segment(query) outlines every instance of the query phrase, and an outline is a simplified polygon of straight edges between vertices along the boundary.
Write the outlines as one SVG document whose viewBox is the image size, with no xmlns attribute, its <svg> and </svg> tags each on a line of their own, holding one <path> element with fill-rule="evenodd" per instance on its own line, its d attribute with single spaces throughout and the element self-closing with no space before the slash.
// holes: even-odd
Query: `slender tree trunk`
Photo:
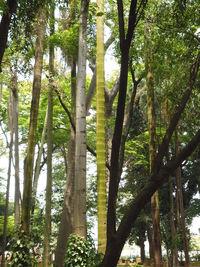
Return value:
<svg viewBox="0 0 200 267">
<path fill-rule="evenodd" d="M 19 115 L 18 108 L 18 97 L 17 78 L 17 67 L 15 64 L 14 69 L 12 75 L 12 85 L 11 85 L 13 96 L 13 122 L 15 138 L 14 142 L 15 150 L 15 201 L 14 205 L 15 213 L 15 229 L 20 223 L 20 186 L 19 167 L 19 146 L 18 141 L 19 143 L 18 130 L 18 113 Z"/>
<path fill-rule="evenodd" d="M 30 218 L 30 213 L 32 206 L 32 179 L 34 159 L 35 148 L 36 138 L 37 124 L 37 120 L 39 105 L 40 94 L 41 84 L 41 78 L 43 62 L 43 53 L 44 45 L 46 18 L 46 11 L 44 7 L 39 8 L 38 19 L 37 29 L 36 50 L 35 57 L 34 76 L 32 94 L 31 110 L 30 117 L 29 133 L 28 138 L 27 156 L 25 166 L 24 189 L 23 193 L 22 214 L 22 227 L 26 234 L 29 234 Z"/>
<path fill-rule="evenodd" d="M 145 227 L 142 229 L 140 229 L 139 236 L 139 241 L 140 251 L 141 263 L 143 264 L 145 261 L 145 242 L 144 244 L 145 240 Z"/>
<path fill-rule="evenodd" d="M 46 133 L 47 129 L 47 124 L 48 112 L 48 108 L 47 108 L 44 122 L 42 134 L 40 145 L 36 162 L 34 174 L 33 183 L 33 191 L 32 208 L 32 214 L 34 214 L 35 205 L 36 201 L 37 191 L 39 177 L 40 171 L 40 165 L 42 156 L 43 148 L 45 140 Z"/>
<path fill-rule="evenodd" d="M 52 44 L 50 44 L 49 51 L 49 74 L 50 78 L 49 82 L 48 101 L 48 108 L 47 131 L 47 172 L 46 195 L 46 203 L 45 214 L 44 237 L 44 243 L 43 266 L 47 267 L 51 266 L 51 250 L 50 246 L 51 236 L 51 210 L 52 188 L 52 159 L 53 139 L 52 135 L 53 127 L 53 89 L 52 78 L 54 74 L 54 48 Z M 51 1 L 50 12 L 50 20 L 53 22 L 50 22 L 50 35 L 51 37 L 54 33 L 54 20 L 55 4 L 54 0 Z"/>
<path fill-rule="evenodd" d="M 149 244 L 149 256 L 152 261 L 153 258 L 153 252 L 152 237 L 152 232 L 151 225 L 149 221 L 146 222 L 147 232 L 147 236 Z"/>
<path fill-rule="evenodd" d="M 179 267 L 178 258 L 177 242 L 176 239 L 177 235 L 176 234 L 176 230 L 174 220 L 174 206 L 173 189 L 173 183 L 172 178 L 169 179 L 170 191 L 170 224 L 172 240 L 172 246 L 173 244 L 172 251 L 172 267 Z"/>
<path fill-rule="evenodd" d="M 189 255 L 188 242 L 186 233 L 185 220 L 184 209 L 183 200 L 182 183 L 181 167 L 179 166 L 176 171 L 177 185 L 178 194 L 180 209 L 181 221 L 182 233 L 185 257 L 185 266 L 188 267 L 189 267 L 190 263 Z M 175 134 L 175 147 L 176 155 L 178 154 L 179 148 L 178 137 L 178 133 L 176 129 Z"/>
<path fill-rule="evenodd" d="M 146 22 L 145 31 L 146 53 L 145 57 L 146 75 L 146 79 L 147 101 L 148 124 L 149 136 L 149 152 L 150 172 L 151 176 L 156 155 L 156 123 L 155 114 L 154 91 L 154 82 L 152 64 L 152 53 L 151 32 L 151 28 L 149 22 Z M 154 267 L 160 267 L 162 259 L 161 253 L 161 249 L 160 226 L 160 219 L 159 200 L 159 196 L 157 191 L 151 198 L 152 217 L 153 229 L 152 238 L 154 258 Z"/>
<path fill-rule="evenodd" d="M 96 70 L 96 74 L 97 78 L 96 83 L 96 90 L 97 116 L 96 139 L 97 166 L 97 203 L 98 237 L 98 252 L 104 255 L 106 246 L 106 185 L 106 167 L 105 132 L 105 91 L 104 86 L 105 88 L 104 81 L 104 18 L 103 14 L 104 10 L 104 0 L 97 0 L 97 47 Z"/>
<path fill-rule="evenodd" d="M 75 156 L 75 181 L 74 196 L 75 194 L 74 203 L 74 230 L 75 234 L 82 236 L 86 238 L 86 107 L 85 90 L 86 68 L 86 55 L 87 51 L 86 40 L 87 17 L 89 2 L 88 0 L 81 0 L 81 6 L 79 22 L 79 41 L 78 64 L 77 84 L 76 99 L 76 133 Z"/>
<path fill-rule="evenodd" d="M 63 208 L 61 219 L 61 223 L 60 223 L 58 236 L 56 249 L 55 256 L 55 267 L 62 267 L 64 266 L 65 256 L 66 252 L 67 240 L 69 236 L 73 231 L 73 198 L 74 196 L 72 192 L 74 192 L 74 180 L 75 158 L 75 135 L 73 129 L 71 131 L 70 140 L 68 146 L 68 162 L 67 171 L 66 175 L 67 175 L 65 190 Z"/>
<path fill-rule="evenodd" d="M 7 3 L 8 8 L 4 14 L 2 16 L 0 24 L 0 73 L 1 71 L 1 65 L 3 57 L 6 47 L 8 35 L 8 33 L 10 25 L 12 14 L 15 13 L 15 12 L 17 8 L 17 1 L 15 0 L 8 0 Z"/>
<path fill-rule="evenodd" d="M 63 208 L 61 217 L 61 221 L 59 226 L 59 230 L 56 249 L 55 256 L 55 267 L 60 267 L 64 265 L 67 243 L 68 238 L 73 231 L 74 214 L 73 209 L 74 191 L 75 169 L 75 132 L 73 128 L 71 128 L 70 139 L 68 145 L 68 153 L 67 158 L 64 159 L 66 163 L 68 158 L 68 162 L 66 170 L 66 181 L 64 199 Z M 72 58 L 71 65 L 71 112 L 73 123 L 75 120 L 75 114 L 76 92 L 76 60 Z M 74 10 L 74 6 L 69 7 Z M 71 11 L 70 14 L 74 14 Z M 74 0 L 73 4 L 76 2 Z"/>
<path fill-rule="evenodd" d="M 4 267 L 5 265 L 5 254 L 7 242 L 7 227 L 8 217 L 9 199 L 10 185 L 11 169 L 13 144 L 13 128 L 10 128 L 10 139 L 9 152 L 9 156 L 8 173 L 7 183 L 6 194 L 6 199 L 5 208 L 4 219 L 3 232 L 2 249 L 2 254 L 1 267 Z"/>
</svg>

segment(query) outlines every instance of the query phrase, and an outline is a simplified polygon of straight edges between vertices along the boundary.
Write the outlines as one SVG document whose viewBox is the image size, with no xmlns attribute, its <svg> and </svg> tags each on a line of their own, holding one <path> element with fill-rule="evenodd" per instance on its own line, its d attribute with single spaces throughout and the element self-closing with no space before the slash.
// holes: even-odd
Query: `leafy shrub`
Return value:
<svg viewBox="0 0 200 267">
<path fill-rule="evenodd" d="M 66 267 L 95 267 L 99 266 L 100 262 L 100 256 L 97 252 L 92 239 L 90 238 L 89 237 L 86 241 L 84 238 L 71 234 L 68 240 L 66 257 L 65 266 Z"/>
<path fill-rule="evenodd" d="M 24 267 L 24 266 L 29 267 L 33 267 L 38 266 L 36 261 L 32 253 L 31 252 L 31 248 L 33 247 L 33 243 L 30 240 L 25 234 L 23 230 L 19 229 L 16 234 L 14 239 L 11 242 L 10 247 L 11 255 L 11 259 L 9 265 L 9 266 L 13 266 Z"/>
</svg>

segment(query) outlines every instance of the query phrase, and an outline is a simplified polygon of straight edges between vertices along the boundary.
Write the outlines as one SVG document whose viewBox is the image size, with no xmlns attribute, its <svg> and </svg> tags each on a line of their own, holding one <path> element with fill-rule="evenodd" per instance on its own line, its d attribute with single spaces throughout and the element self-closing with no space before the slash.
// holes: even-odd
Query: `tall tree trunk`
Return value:
<svg viewBox="0 0 200 267">
<path fill-rule="evenodd" d="M 82 0 L 79 20 L 79 40 L 78 63 L 77 85 L 76 98 L 76 127 L 75 162 L 75 180 L 74 197 L 74 230 L 75 234 L 79 235 L 86 238 L 86 106 L 85 91 L 86 69 L 86 58 L 87 48 L 86 41 L 87 17 L 89 2 L 88 0 Z"/>
<path fill-rule="evenodd" d="M 66 159 L 64 153 L 64 158 L 65 162 L 68 161 L 68 165 L 66 169 L 66 181 L 64 199 L 60 225 L 59 226 L 59 230 L 56 249 L 55 256 L 55 267 L 60 267 L 64 265 L 67 243 L 68 238 L 73 231 L 74 214 L 73 209 L 74 190 L 75 170 L 75 132 L 73 128 L 71 128 L 70 139 L 68 145 L 68 154 Z M 74 57 L 71 61 L 71 114 L 73 122 L 75 121 L 75 114 L 76 92 L 76 61 Z M 70 7 L 73 11 L 69 13 L 74 15 L 74 5 L 77 1 L 73 1 Z"/>
<path fill-rule="evenodd" d="M 97 0 L 97 16 L 96 20 L 97 26 L 97 43 L 96 72 L 96 104 L 97 108 L 96 110 L 97 114 L 96 139 L 97 166 L 97 210 L 98 232 L 98 252 L 104 255 L 106 246 L 106 185 L 106 167 L 105 132 L 105 91 L 104 86 L 105 88 L 104 81 L 104 15 L 103 17 L 104 9 L 104 0 Z"/>
<path fill-rule="evenodd" d="M 19 143 L 18 130 L 18 113 L 19 115 L 18 108 L 18 97 L 17 78 L 17 65 L 15 65 L 14 68 L 12 75 L 12 83 L 11 87 L 13 95 L 13 122 L 15 138 L 14 142 L 15 150 L 15 202 L 14 206 L 15 212 L 15 229 L 20 223 L 20 186 L 19 167 L 19 146 L 18 141 Z"/>
<path fill-rule="evenodd" d="M 10 130 L 10 137 L 9 152 L 9 156 L 8 173 L 7 181 L 6 194 L 5 212 L 4 215 L 4 222 L 3 229 L 2 252 L 1 267 L 4 267 L 5 265 L 5 254 L 7 242 L 7 226 L 8 218 L 9 200 L 10 185 L 11 169 L 13 144 L 13 127 L 11 127 Z"/>
<path fill-rule="evenodd" d="M 150 259 L 153 259 L 153 252 L 152 237 L 152 233 L 151 224 L 148 219 L 146 223 L 147 232 L 147 236 L 149 244 L 149 255 Z"/>
<path fill-rule="evenodd" d="M 172 267 L 178 267 L 179 265 L 178 260 L 178 256 L 177 243 L 176 238 L 177 238 L 175 225 L 174 220 L 174 206 L 173 189 L 173 182 L 172 178 L 169 179 L 170 191 L 170 224 L 172 240 L 172 246 L 173 244 L 172 251 Z"/>
<path fill-rule="evenodd" d="M 36 140 L 37 122 L 38 113 L 40 96 L 41 82 L 42 69 L 43 63 L 43 54 L 46 23 L 46 11 L 44 6 L 39 8 L 37 28 L 36 51 L 35 55 L 34 76 L 32 94 L 31 110 L 30 117 L 29 132 L 28 139 L 27 156 L 25 166 L 24 189 L 23 193 L 22 214 L 22 227 L 26 234 L 29 234 L 30 218 L 30 213 L 32 205 L 32 179 L 34 159 L 35 147 Z"/>
<path fill-rule="evenodd" d="M 67 244 L 67 240 L 69 236 L 73 231 L 73 200 L 74 194 L 71 192 L 74 192 L 74 180 L 75 158 L 75 135 L 73 130 L 72 128 L 68 147 L 68 166 L 66 175 L 67 175 L 64 198 L 63 208 L 61 217 L 61 221 L 59 226 L 59 230 L 56 249 L 55 256 L 55 267 L 63 267 L 64 265 L 66 250 Z"/>
<path fill-rule="evenodd" d="M 145 260 L 145 227 L 143 224 L 143 227 L 139 229 L 139 240 L 138 245 L 139 243 L 140 251 L 141 263 L 144 264 Z"/>
<path fill-rule="evenodd" d="M 44 236 L 44 247 L 43 262 L 43 266 L 46 267 L 51 266 L 51 253 L 50 248 L 51 234 L 51 209 L 52 187 L 52 159 L 53 139 L 52 135 L 53 127 L 53 86 L 52 82 L 53 82 L 52 78 L 54 74 L 54 48 L 53 44 L 50 43 L 49 50 L 49 74 L 50 78 L 49 82 L 48 101 L 48 108 L 47 131 L 47 172 L 46 195 L 46 204 L 45 213 Z M 55 4 L 54 0 L 52 0 L 50 6 L 50 38 L 54 33 L 54 20 Z"/>
<path fill-rule="evenodd" d="M 182 150 L 179 151 L 178 155 L 174 157 L 163 166 L 163 159 L 167 152 L 170 141 L 173 133 L 180 117 L 190 96 L 198 73 L 200 62 L 200 53 L 198 53 L 197 57 L 191 69 L 190 76 L 184 93 L 181 101 L 171 119 L 156 156 L 156 162 L 155 167 L 149 180 L 144 187 L 140 190 L 135 198 L 133 198 L 129 206 L 120 223 L 117 232 L 115 227 L 116 205 L 116 198 L 118 191 L 118 185 L 117 176 L 113 174 L 114 170 L 112 167 L 112 163 L 118 166 L 118 155 L 121 137 L 121 130 L 123 121 L 121 117 L 124 113 L 124 107 L 126 95 L 127 77 L 126 75 L 128 68 L 125 67 L 129 64 L 126 56 L 125 56 L 129 49 L 129 38 L 131 41 L 134 28 L 135 11 L 137 6 L 137 1 L 131 1 L 130 14 L 129 20 L 130 24 L 127 31 L 127 39 L 125 39 L 125 33 L 123 15 L 123 1 L 118 0 L 120 39 L 120 47 L 127 52 L 122 53 L 121 69 L 121 73 L 120 82 L 119 98 L 117 111 L 117 115 L 113 140 L 111 166 L 111 177 L 109 187 L 107 237 L 107 245 L 105 255 L 100 267 L 114 267 L 116 266 L 123 247 L 130 233 L 136 219 L 141 211 L 150 200 L 152 196 L 164 183 L 168 181 L 169 175 L 173 173 L 178 166 L 195 150 L 200 141 L 200 129 Z"/>
<path fill-rule="evenodd" d="M 47 129 L 47 125 L 48 111 L 48 106 L 47 108 L 44 122 L 43 129 L 41 139 L 40 145 L 36 162 L 34 174 L 33 183 L 33 191 L 32 208 L 32 214 L 34 214 L 35 205 L 36 201 L 37 191 L 39 177 L 40 171 L 40 165 L 42 156 L 43 148 L 45 140 L 46 133 Z"/>
<path fill-rule="evenodd" d="M 181 221 L 182 233 L 184 249 L 185 259 L 185 266 L 188 267 L 189 267 L 190 262 L 189 255 L 188 242 L 186 233 L 185 220 L 184 209 L 183 200 L 182 183 L 181 167 L 179 166 L 176 171 L 177 185 L 178 194 L 180 209 Z M 176 155 L 178 154 L 179 150 L 178 133 L 176 129 L 175 134 L 175 147 Z"/>
<path fill-rule="evenodd" d="M 1 71 L 1 65 L 3 57 L 6 47 L 8 35 L 9 28 L 11 20 L 12 14 L 15 13 L 15 12 L 17 8 L 17 1 L 15 0 L 8 0 L 7 3 L 8 8 L 7 8 L 5 13 L 2 16 L 0 24 L 0 73 Z"/>
<path fill-rule="evenodd" d="M 145 29 L 145 38 L 146 52 L 145 56 L 146 78 L 147 101 L 148 126 L 149 134 L 149 152 L 150 172 L 150 176 L 154 168 L 156 153 L 156 123 L 155 114 L 154 91 L 154 82 L 152 64 L 152 51 L 151 32 L 151 28 L 149 22 L 146 22 Z M 152 238 L 154 258 L 154 267 L 160 267 L 162 259 L 161 253 L 161 249 L 160 226 L 160 221 L 159 198 L 158 191 L 152 196 L 151 201 L 152 217 L 153 229 Z"/>
</svg>

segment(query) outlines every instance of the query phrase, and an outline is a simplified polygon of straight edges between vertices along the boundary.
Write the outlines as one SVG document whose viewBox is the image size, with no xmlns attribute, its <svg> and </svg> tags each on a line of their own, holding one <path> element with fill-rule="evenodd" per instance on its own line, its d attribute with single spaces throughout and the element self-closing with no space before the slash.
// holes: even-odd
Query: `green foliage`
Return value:
<svg viewBox="0 0 200 267">
<path fill-rule="evenodd" d="M 27 267 L 34 267 L 38 266 L 37 262 L 34 257 L 32 253 L 32 249 L 34 246 L 33 242 L 26 236 L 23 230 L 19 229 L 16 233 L 15 237 L 11 242 L 10 250 L 11 252 L 11 260 L 9 264 L 9 266 L 11 266 L 16 267 L 14 266 L 22 267 L 26 266 Z"/>
<path fill-rule="evenodd" d="M 8 217 L 7 228 L 7 236 L 10 236 L 8 237 L 12 236 L 12 235 L 14 228 L 14 216 L 10 216 Z M 0 236 L 3 235 L 3 230 L 4 220 L 4 216 L 0 216 Z"/>
<path fill-rule="evenodd" d="M 96 251 L 94 244 L 91 238 L 89 238 L 86 240 L 83 238 L 73 234 L 69 237 L 68 241 L 67 252 L 66 256 L 65 267 L 95 267 L 99 266 L 100 262 L 100 256 Z"/>
<path fill-rule="evenodd" d="M 73 24 L 69 29 L 63 30 L 61 27 L 58 32 L 57 32 L 50 38 L 50 42 L 54 45 L 59 47 L 62 49 L 66 56 L 72 56 L 77 57 L 78 53 L 78 35 L 79 29 L 78 24 Z"/>
</svg>

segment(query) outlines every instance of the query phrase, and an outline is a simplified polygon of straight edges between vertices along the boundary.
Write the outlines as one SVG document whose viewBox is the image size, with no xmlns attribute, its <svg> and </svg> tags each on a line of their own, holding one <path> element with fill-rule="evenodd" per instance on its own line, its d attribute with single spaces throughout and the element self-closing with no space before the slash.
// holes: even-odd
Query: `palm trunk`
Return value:
<svg viewBox="0 0 200 267">
<path fill-rule="evenodd" d="M 75 194 L 74 203 L 74 230 L 75 234 L 82 236 L 86 238 L 86 111 L 85 90 L 86 68 L 86 55 L 87 51 L 86 42 L 87 16 L 89 1 L 87 0 L 81 0 L 81 6 L 79 22 L 79 41 L 78 64 L 77 86 L 76 97 L 76 133 L 75 156 L 75 181 L 74 196 Z"/>
<path fill-rule="evenodd" d="M 104 255 L 106 246 L 106 185 L 106 162 L 105 139 L 105 108 L 104 69 L 104 18 L 103 14 L 104 10 L 104 0 L 97 0 L 97 47 L 96 70 L 96 74 L 97 78 L 96 83 L 96 95 L 97 111 L 96 109 L 97 114 L 96 141 L 97 165 L 97 209 L 98 231 L 98 252 Z"/>
<path fill-rule="evenodd" d="M 183 200 L 182 183 L 181 167 L 179 166 L 176 171 L 177 185 L 178 195 L 180 207 L 181 223 L 183 239 L 184 250 L 185 256 L 185 266 L 188 267 L 189 267 L 190 262 L 189 255 L 188 242 L 186 234 L 185 220 L 184 209 Z M 175 144 L 176 156 L 178 153 L 179 149 L 178 138 L 178 134 L 176 129 L 175 134 Z"/>
<path fill-rule="evenodd" d="M 20 222 L 20 186 L 19 167 L 19 146 L 18 141 L 19 143 L 18 130 L 18 97 L 17 78 L 17 70 L 15 65 L 14 73 L 12 75 L 12 83 L 13 103 L 13 122 L 15 137 L 14 145 L 15 147 L 15 202 L 14 206 L 15 212 L 15 227 L 16 229 Z"/>
<path fill-rule="evenodd" d="M 51 266 L 51 253 L 50 249 L 51 233 L 51 209 L 52 187 L 52 159 L 53 139 L 52 135 L 53 125 L 53 89 L 52 78 L 54 74 L 54 48 L 52 44 L 50 44 L 49 51 L 49 74 L 50 78 L 48 96 L 48 107 L 47 130 L 47 172 L 46 195 L 46 205 L 45 212 L 44 243 L 43 266 L 46 267 Z M 51 1 L 50 14 L 50 20 L 51 18 L 52 22 L 50 25 L 50 35 L 51 37 L 54 33 L 54 17 L 55 5 L 54 0 Z"/>
<path fill-rule="evenodd" d="M 43 53 L 44 45 L 46 18 L 46 12 L 44 7 L 40 7 L 38 17 L 37 31 L 36 50 L 35 57 L 34 76 L 32 94 L 31 111 L 30 116 L 30 120 L 28 140 L 27 155 L 25 167 L 24 188 L 23 194 L 22 213 L 22 225 L 23 229 L 27 235 L 29 234 L 30 218 L 30 213 L 32 205 L 32 179 L 34 159 L 35 147 L 36 139 L 37 123 L 37 119 L 39 106 L 40 94 L 41 84 L 41 80 L 43 61 Z"/>
<path fill-rule="evenodd" d="M 8 217 L 9 199 L 10 186 L 11 168 L 12 155 L 13 143 L 13 130 L 11 127 L 10 132 L 10 139 L 9 152 L 9 156 L 8 173 L 7 183 L 6 196 L 5 210 L 4 217 L 3 233 L 2 248 L 2 252 L 1 267 L 4 267 L 5 265 L 5 254 L 7 242 L 7 227 Z"/>
</svg>

